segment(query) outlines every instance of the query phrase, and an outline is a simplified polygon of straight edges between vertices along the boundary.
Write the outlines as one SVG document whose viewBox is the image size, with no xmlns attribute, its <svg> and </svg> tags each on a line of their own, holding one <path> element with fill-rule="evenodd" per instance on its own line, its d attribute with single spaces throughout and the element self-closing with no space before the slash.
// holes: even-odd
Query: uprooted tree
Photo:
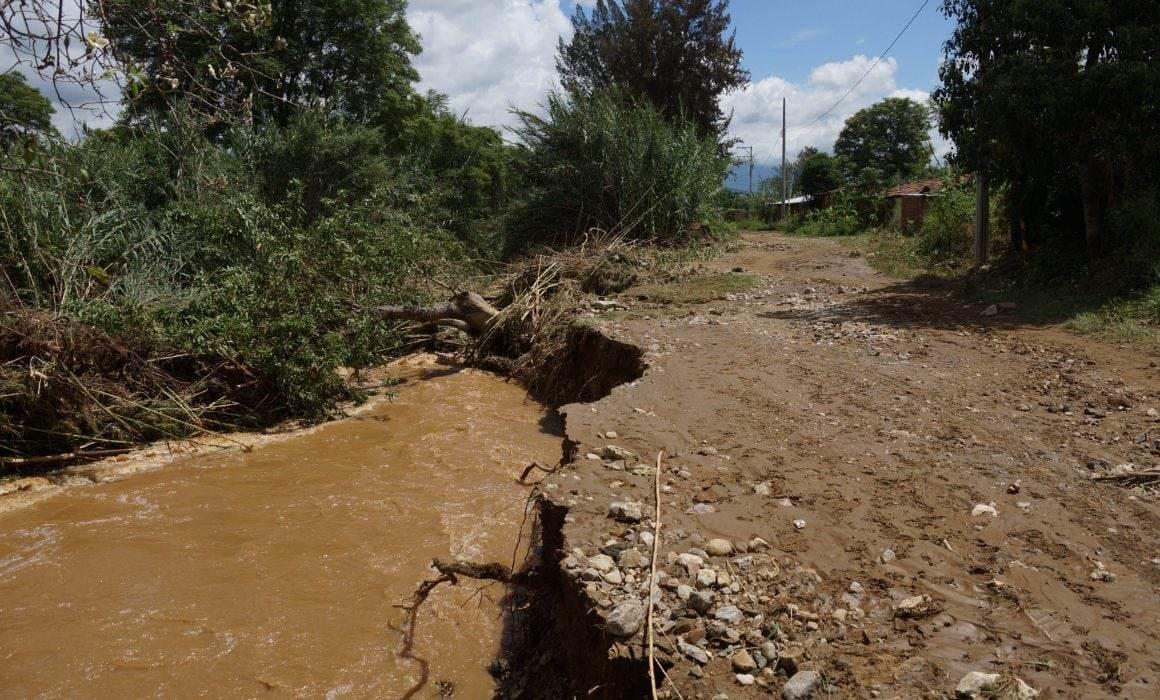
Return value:
<svg viewBox="0 0 1160 700">
<path fill-rule="evenodd" d="M 476 292 L 464 291 L 458 293 L 447 302 L 430 306 L 403 305 L 378 307 L 374 310 L 384 319 L 408 320 L 420 323 L 431 323 L 456 328 L 474 337 L 479 337 L 490 328 L 499 312 Z"/>
</svg>

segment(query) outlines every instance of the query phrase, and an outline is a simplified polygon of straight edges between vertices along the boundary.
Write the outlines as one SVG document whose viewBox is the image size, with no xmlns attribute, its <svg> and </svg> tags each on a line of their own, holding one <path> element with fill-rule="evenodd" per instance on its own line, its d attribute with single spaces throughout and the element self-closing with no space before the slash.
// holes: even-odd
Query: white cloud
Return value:
<svg viewBox="0 0 1160 700">
<path fill-rule="evenodd" d="M 466 111 L 470 120 L 479 125 L 504 126 L 514 123 L 508 108 L 534 109 L 557 83 L 555 55 L 558 38 L 571 36 L 571 23 L 556 0 L 411 0 L 407 18 L 422 38 L 423 52 L 415 62 L 421 76 L 420 89 L 434 89 L 448 95 L 453 109 L 461 113 Z"/>
<path fill-rule="evenodd" d="M 781 143 L 782 97 L 787 101 L 787 158 L 793 158 L 803 147 L 812 146 L 824 151 L 830 151 L 845 121 L 857 111 L 887 97 L 907 97 L 923 103 L 930 97 L 926 91 L 900 88 L 896 80 L 898 65 L 895 58 L 886 58 L 871 70 L 874 58 L 859 54 L 845 61 L 822 64 L 814 68 L 805 82 L 794 83 L 776 76 L 756 80 L 745 89 L 723 98 L 724 111 L 733 113 L 730 135 L 753 147 L 758 161 L 764 164 L 774 164 L 780 157 Z M 950 148 L 944 139 L 935 138 L 936 155 L 944 155 Z M 834 109 L 826 113 L 864 74 L 866 78 Z"/>
</svg>

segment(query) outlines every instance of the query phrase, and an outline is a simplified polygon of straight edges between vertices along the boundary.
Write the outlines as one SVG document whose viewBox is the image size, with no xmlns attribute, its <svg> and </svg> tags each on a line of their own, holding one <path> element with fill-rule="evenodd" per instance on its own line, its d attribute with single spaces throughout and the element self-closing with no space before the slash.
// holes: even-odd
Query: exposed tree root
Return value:
<svg viewBox="0 0 1160 700">
<path fill-rule="evenodd" d="M 520 583 L 527 575 L 523 572 L 514 573 L 510 567 L 496 562 L 483 564 L 458 560 L 448 560 L 434 559 L 431 566 L 441 573 L 438 577 L 424 581 L 419 585 L 408 603 L 395 606 L 407 611 L 408 618 L 403 634 L 403 646 L 397 656 L 417 662 L 420 668 L 420 677 L 417 683 L 402 696 L 404 700 L 413 697 L 425 687 L 429 680 L 429 661 L 413 654 L 414 636 L 419 608 L 435 588 L 446 582 L 457 585 L 459 576 L 482 580 L 491 580 L 506 584 Z"/>
</svg>

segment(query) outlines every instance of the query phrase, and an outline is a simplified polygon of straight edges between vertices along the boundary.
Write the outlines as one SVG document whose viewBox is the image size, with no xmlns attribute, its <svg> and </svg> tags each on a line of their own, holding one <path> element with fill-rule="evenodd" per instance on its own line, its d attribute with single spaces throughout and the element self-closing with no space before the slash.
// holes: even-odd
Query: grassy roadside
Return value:
<svg viewBox="0 0 1160 700">
<path fill-rule="evenodd" d="M 922 253 L 923 240 L 918 236 L 904 236 L 894 232 L 874 230 L 832 239 L 850 250 L 860 253 L 875 270 L 895 278 L 934 277 L 955 285 L 963 302 L 983 304 L 1012 302 L 1018 305 L 1018 316 L 1026 322 L 1038 324 L 1059 324 L 1080 334 L 1110 341 L 1137 341 L 1160 349 L 1160 285 L 1126 290 L 1114 278 L 1118 266 L 1113 260 L 1085 266 L 1061 258 L 1066 256 L 1027 256 L 1005 255 L 1000 241 L 993 251 L 992 264 L 981 270 L 973 270 L 969 259 L 961 257 L 935 262 Z"/>
</svg>

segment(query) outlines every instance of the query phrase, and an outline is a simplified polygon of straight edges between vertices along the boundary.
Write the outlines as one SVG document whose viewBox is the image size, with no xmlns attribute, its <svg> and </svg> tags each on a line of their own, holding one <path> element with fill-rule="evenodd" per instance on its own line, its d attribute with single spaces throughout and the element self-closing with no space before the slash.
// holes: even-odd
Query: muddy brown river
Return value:
<svg viewBox="0 0 1160 700">
<path fill-rule="evenodd" d="M 0 697 L 399 697 L 419 680 L 419 663 L 398 657 L 404 613 L 394 606 L 406 601 L 436 555 L 511 563 L 528 491 L 515 480 L 529 461 L 556 462 L 561 442 L 544 408 L 528 400 L 521 388 L 484 373 L 431 366 L 413 370 L 395 398 L 359 415 L 243 452 L 204 454 L 113 482 L 73 487 L 28 507 L 0 514 Z M 486 668 L 497 652 L 502 625 L 498 603 L 503 590 L 466 583 L 440 586 L 422 608 L 413 654 L 430 661 L 430 683 L 418 697 L 435 696 L 438 682 L 452 683 L 459 698 L 487 697 L 493 687 Z"/>
</svg>

